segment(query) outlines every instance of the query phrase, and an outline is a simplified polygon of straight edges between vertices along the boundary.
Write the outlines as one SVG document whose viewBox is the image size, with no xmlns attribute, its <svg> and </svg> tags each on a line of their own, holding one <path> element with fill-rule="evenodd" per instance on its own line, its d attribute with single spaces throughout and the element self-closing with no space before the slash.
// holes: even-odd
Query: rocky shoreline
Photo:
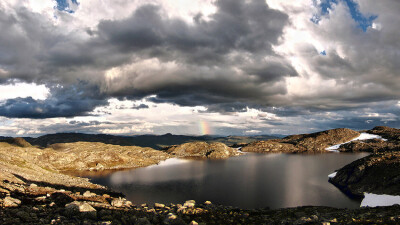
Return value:
<svg viewBox="0 0 400 225">
<path fill-rule="evenodd" d="M 274 210 L 266 209 L 240 209 L 227 206 L 215 205 L 210 202 L 200 203 L 189 201 L 182 204 L 170 205 L 156 204 L 152 206 L 143 205 L 137 206 L 125 199 L 123 194 L 114 192 L 102 186 L 94 184 L 87 179 L 67 175 L 62 173 L 74 169 L 83 171 L 134 168 L 156 164 L 163 160 L 173 157 L 197 157 L 211 159 L 223 159 L 241 154 L 237 150 L 220 143 L 193 142 L 167 148 L 163 151 L 132 146 L 118 146 L 99 143 L 87 143 L 83 142 L 59 144 L 55 144 L 43 149 L 32 146 L 22 139 L 9 139 L 0 144 L 0 224 L 175 224 L 348 224 L 400 224 L 400 205 L 371 208 L 367 207 L 353 210 L 324 207 L 300 207 Z M 400 133 L 398 128 L 377 127 L 366 132 L 384 137 L 387 141 L 376 140 L 351 142 L 340 146 L 341 151 L 360 151 L 375 152 L 374 154 L 356 161 L 338 170 L 336 174 L 329 181 L 348 194 L 360 198 L 365 191 L 374 193 L 400 195 L 400 153 L 399 149 Z M 350 141 L 361 133 L 347 129 L 336 129 L 312 134 L 294 135 L 281 139 L 254 142 L 242 146 L 242 151 L 255 152 L 281 152 L 285 153 L 324 152 L 328 146 Z"/>
<path fill-rule="evenodd" d="M 329 179 L 330 182 L 347 194 L 351 196 L 362 198 L 365 192 L 377 194 L 400 195 L 400 152 L 386 152 L 384 153 L 379 153 L 373 154 L 355 161 L 338 170 L 335 176 Z"/>
</svg>

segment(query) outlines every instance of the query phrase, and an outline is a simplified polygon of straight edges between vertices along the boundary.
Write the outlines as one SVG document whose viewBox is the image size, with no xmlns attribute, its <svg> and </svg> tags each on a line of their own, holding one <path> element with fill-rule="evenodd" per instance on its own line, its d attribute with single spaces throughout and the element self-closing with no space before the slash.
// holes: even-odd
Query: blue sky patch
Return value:
<svg viewBox="0 0 400 225">
<path fill-rule="evenodd" d="M 348 7 L 351 15 L 354 20 L 358 23 L 358 27 L 362 29 L 365 33 L 368 27 L 372 26 L 372 22 L 379 16 L 375 15 L 364 15 L 360 12 L 359 7 L 359 6 L 356 2 L 352 0 L 324 0 L 318 5 L 316 0 L 313 0 L 314 5 L 315 5 L 321 9 L 321 15 L 324 15 L 329 14 L 329 9 L 331 9 L 333 5 L 333 4 L 337 4 L 341 1 L 345 3 Z M 311 21 L 317 24 L 321 20 L 321 16 L 319 15 L 314 15 L 311 19 Z"/>
<path fill-rule="evenodd" d="M 72 8 L 69 3 L 70 1 L 72 4 L 79 5 L 79 1 L 78 3 L 77 0 L 70 0 L 72 1 L 64 0 L 56 0 L 57 2 L 57 9 L 61 11 L 65 11 L 69 13 L 74 13 L 74 9 L 73 11 Z"/>
</svg>

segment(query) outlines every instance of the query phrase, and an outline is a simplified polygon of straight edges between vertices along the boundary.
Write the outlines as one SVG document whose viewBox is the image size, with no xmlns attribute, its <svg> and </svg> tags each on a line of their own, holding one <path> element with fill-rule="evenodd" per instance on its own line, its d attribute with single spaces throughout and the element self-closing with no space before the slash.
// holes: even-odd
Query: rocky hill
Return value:
<svg viewBox="0 0 400 225">
<path fill-rule="evenodd" d="M 32 145 L 23 138 L 19 137 L 15 138 L 5 138 L 0 140 L 0 142 L 3 142 L 8 143 L 15 146 L 22 147 L 31 147 Z"/>
<path fill-rule="evenodd" d="M 236 156 L 241 154 L 235 149 L 229 147 L 222 143 L 216 143 L 196 142 L 186 143 L 181 145 L 168 147 L 165 149 L 167 153 L 177 157 L 193 157 L 198 158 L 219 159 L 224 159 L 228 158 L 232 156 Z"/>
<path fill-rule="evenodd" d="M 329 180 L 333 184 L 343 191 L 351 196 L 362 197 L 364 192 L 378 194 L 400 195 L 400 152 L 387 152 L 385 153 L 381 153 L 373 154 L 353 162 L 338 170 L 335 176 Z"/>
<path fill-rule="evenodd" d="M 161 149 L 168 146 L 181 144 L 189 142 L 202 141 L 209 142 L 222 142 L 229 146 L 239 143 L 248 143 L 259 140 L 264 140 L 276 138 L 276 137 L 266 135 L 250 136 L 237 136 L 217 137 L 205 135 L 201 136 L 174 135 L 169 133 L 162 135 L 149 135 L 127 136 L 120 136 L 100 134 L 67 133 L 59 133 L 55 134 L 44 135 L 36 138 L 25 137 L 25 140 L 29 142 L 32 145 L 45 148 L 52 144 L 59 143 L 88 142 L 96 142 L 115 145 L 125 146 L 129 146 L 150 147 L 154 149 Z"/>
<path fill-rule="evenodd" d="M 360 135 L 360 133 L 356 131 L 350 129 L 344 128 L 334 129 L 325 131 L 308 134 L 293 135 L 286 137 L 282 139 L 275 139 L 271 140 L 254 142 L 242 147 L 243 152 L 275 153 L 277 152 L 290 153 L 313 152 L 325 152 L 327 147 L 349 141 L 356 137 Z"/>
</svg>

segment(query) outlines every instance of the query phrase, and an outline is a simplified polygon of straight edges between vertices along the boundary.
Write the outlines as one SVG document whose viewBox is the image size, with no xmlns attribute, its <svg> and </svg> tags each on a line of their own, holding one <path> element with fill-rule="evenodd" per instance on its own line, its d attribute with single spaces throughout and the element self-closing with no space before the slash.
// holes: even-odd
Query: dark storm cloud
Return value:
<svg viewBox="0 0 400 225">
<path fill-rule="evenodd" d="M 211 16 L 209 21 L 204 20 L 199 16 L 195 17 L 194 24 L 190 24 L 180 19 L 166 17 L 158 6 L 151 5 L 143 6 L 136 10 L 130 18 L 120 21 L 102 21 L 98 27 L 98 32 L 99 40 L 105 43 L 118 46 L 121 51 L 144 51 L 149 57 L 154 56 L 159 57 L 164 60 L 179 60 L 197 64 L 201 64 L 207 61 L 215 60 L 215 64 L 221 60 L 224 55 L 236 50 L 248 52 L 255 54 L 259 52 L 267 52 L 272 53 L 270 45 L 278 43 L 278 38 L 282 33 L 282 29 L 288 21 L 288 16 L 278 11 L 270 9 L 264 0 L 254 0 L 246 2 L 239 0 L 221 0 L 216 2 L 217 12 Z"/>
<path fill-rule="evenodd" d="M 120 21 L 102 21 L 98 27 L 98 41 L 110 45 L 117 46 L 122 52 L 134 52 L 136 57 L 143 58 L 156 58 L 162 62 L 174 61 L 178 64 L 178 68 L 171 71 L 147 69 L 144 75 L 134 69 L 114 79 L 112 83 L 106 84 L 108 93 L 112 96 L 120 97 L 125 96 L 133 99 L 151 95 L 157 95 L 157 102 L 170 102 L 186 106 L 204 105 L 220 112 L 226 111 L 224 104 L 238 103 L 233 108 L 243 109 L 243 105 L 263 102 L 268 105 L 276 95 L 282 95 L 286 93 L 286 88 L 281 81 L 285 77 L 298 75 L 294 68 L 285 60 L 275 55 L 271 48 L 272 44 L 277 44 L 284 27 L 288 21 L 288 16 L 278 11 L 269 8 L 265 1 L 254 0 L 245 2 L 237 0 L 233 1 L 220 0 L 216 2 L 217 11 L 206 20 L 200 15 L 195 16 L 193 25 L 179 19 L 166 17 L 158 6 L 151 5 L 143 6 L 134 12 L 130 18 Z M 242 64 L 241 71 L 231 69 Z M 265 60 L 265 56 L 272 56 L 272 60 Z"/>
<path fill-rule="evenodd" d="M 3 116 L 11 118 L 33 118 L 37 119 L 41 118 L 70 117 L 88 115 L 88 112 L 93 111 L 97 106 L 109 104 L 97 91 L 97 87 L 92 87 L 90 92 L 87 86 L 85 91 L 83 83 L 79 86 L 57 87 L 52 87 L 52 96 L 51 96 L 45 100 L 36 100 L 30 97 L 26 98 L 22 98 L 8 99 L 0 105 L 0 116 Z"/>
<path fill-rule="evenodd" d="M 9 13 L 4 9 L 0 9 L 0 29 L 7 34 L 0 37 L 0 68 L 6 70 L 8 74 L 0 74 L 1 81 L 6 82 L 12 79 L 43 84 L 49 87 L 58 84 L 66 86 L 74 86 L 82 80 L 91 83 L 98 90 L 83 88 L 77 91 L 86 95 L 84 99 L 73 98 L 59 90 L 52 90 L 52 98 L 42 102 L 31 99 L 20 99 L 8 100 L 2 108 L 2 115 L 9 117 L 25 117 L 38 118 L 81 115 L 91 111 L 95 106 L 104 104 L 105 99 L 112 97 L 136 99 L 156 94 L 158 100 L 187 106 L 210 105 L 213 111 L 227 111 L 226 104 L 237 104 L 232 109 L 243 110 L 243 105 L 263 102 L 269 104 L 274 96 L 286 94 L 286 88 L 281 81 L 286 76 L 298 75 L 291 65 L 273 52 L 272 45 L 277 44 L 285 26 L 288 22 L 288 15 L 272 9 L 262 0 L 243 1 L 239 0 L 220 0 L 215 2 L 216 12 L 205 19 L 200 13 L 193 18 L 193 23 L 189 23 L 181 19 L 168 17 L 158 5 L 144 5 L 135 10 L 130 17 L 122 20 L 109 20 L 101 21 L 96 28 L 83 30 L 65 35 L 60 27 L 55 26 L 39 14 L 20 8 L 15 10 L 15 14 Z M 104 78 L 105 70 L 135 62 L 139 63 L 147 59 L 156 59 L 160 62 L 174 62 L 178 67 L 173 70 L 153 70 L 149 68 L 143 75 L 134 67 L 110 81 Z M 240 71 L 232 68 L 242 64 Z M 96 96 L 89 95 L 93 92 L 103 94 Z M 54 105 L 62 105 L 66 108 L 59 109 Z M 265 60 L 265 56 L 270 56 L 273 60 Z"/>
</svg>

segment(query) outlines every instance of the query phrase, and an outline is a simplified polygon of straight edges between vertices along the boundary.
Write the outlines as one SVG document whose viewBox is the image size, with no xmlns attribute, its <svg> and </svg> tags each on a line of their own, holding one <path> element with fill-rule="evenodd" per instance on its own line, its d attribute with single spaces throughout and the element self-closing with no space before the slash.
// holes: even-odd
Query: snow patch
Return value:
<svg viewBox="0 0 400 225">
<path fill-rule="evenodd" d="M 329 174 L 328 177 L 329 178 L 331 179 L 335 177 L 337 173 L 338 172 L 336 172 Z"/>
<path fill-rule="evenodd" d="M 241 151 L 242 147 L 238 147 L 240 148 L 236 148 L 237 152 L 241 154 L 247 154 L 247 152 L 245 152 Z"/>
<path fill-rule="evenodd" d="M 190 162 L 190 160 L 175 158 L 172 158 L 168 159 L 164 161 L 162 161 L 156 165 L 152 165 L 155 166 L 167 166 L 181 164 Z"/>
<path fill-rule="evenodd" d="M 397 204 L 400 204 L 400 196 L 386 195 L 385 194 L 381 195 L 369 193 L 364 193 L 364 197 L 365 196 L 361 203 L 360 207 L 370 207 L 385 206 L 389 206 Z"/>
<path fill-rule="evenodd" d="M 329 147 L 325 149 L 325 150 L 333 152 L 340 152 L 336 149 L 339 149 L 341 145 L 352 142 L 353 141 L 360 140 L 377 139 L 383 139 L 381 140 L 386 141 L 388 140 L 381 137 L 382 136 L 366 133 L 361 133 L 359 136 L 351 140 L 350 141 L 335 145 Z"/>
</svg>

